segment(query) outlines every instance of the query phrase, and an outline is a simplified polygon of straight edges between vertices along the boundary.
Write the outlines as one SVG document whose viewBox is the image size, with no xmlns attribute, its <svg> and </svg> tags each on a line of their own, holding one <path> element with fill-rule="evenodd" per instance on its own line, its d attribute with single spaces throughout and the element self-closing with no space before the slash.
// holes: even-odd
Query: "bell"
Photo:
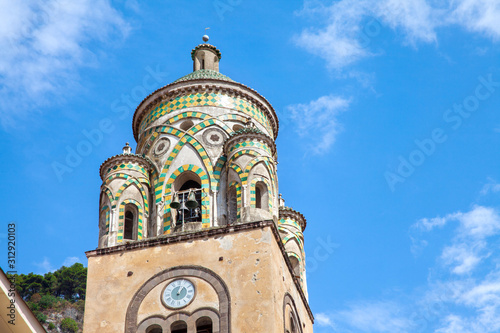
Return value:
<svg viewBox="0 0 500 333">
<path fill-rule="evenodd" d="M 173 201 L 170 203 L 170 207 L 174 209 L 178 209 L 181 206 L 179 200 L 178 195 L 176 192 L 173 197 Z"/>
<path fill-rule="evenodd" d="M 199 208 L 195 208 L 194 212 L 194 216 L 192 217 L 199 217 L 200 209 Z"/>
<path fill-rule="evenodd" d="M 186 207 L 185 202 L 182 202 L 182 203 L 179 209 L 180 211 L 184 210 L 188 210 L 189 212 L 189 208 Z"/>
<path fill-rule="evenodd" d="M 192 191 L 191 190 L 188 196 L 188 201 L 187 199 L 186 205 L 189 209 L 193 209 L 197 207 L 198 207 L 198 202 L 196 200 L 195 195 L 196 194 Z"/>
</svg>

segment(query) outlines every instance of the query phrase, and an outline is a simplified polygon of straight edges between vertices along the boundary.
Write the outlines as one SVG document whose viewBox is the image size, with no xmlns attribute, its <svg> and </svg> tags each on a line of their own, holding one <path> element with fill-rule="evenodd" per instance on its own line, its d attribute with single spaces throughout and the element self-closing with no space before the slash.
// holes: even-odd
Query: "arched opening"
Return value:
<svg viewBox="0 0 500 333">
<path fill-rule="evenodd" d="M 184 131 L 188 131 L 194 124 L 192 120 L 188 119 L 181 123 L 180 128 L 180 129 Z"/>
<path fill-rule="evenodd" d="M 255 188 L 255 208 L 264 209 L 268 210 L 268 203 L 269 199 L 267 185 L 263 182 L 260 181 L 256 183 Z"/>
<path fill-rule="evenodd" d="M 179 191 L 183 191 L 191 189 L 201 189 L 201 185 L 197 181 L 193 180 L 189 180 L 182 184 L 182 185 L 179 190 Z"/>
<path fill-rule="evenodd" d="M 171 333 L 187 333 L 187 326 L 186 322 L 182 321 L 177 321 L 173 323 L 172 324 L 170 328 Z"/>
<path fill-rule="evenodd" d="M 262 208 L 262 203 L 261 192 L 261 188 L 257 186 L 256 186 L 255 190 L 256 202 L 256 208 Z"/>
<path fill-rule="evenodd" d="M 132 240 L 136 239 L 137 235 L 137 231 L 138 213 L 137 207 L 133 204 L 128 203 L 123 210 L 125 210 L 124 214 L 123 227 L 123 239 Z"/>
<path fill-rule="evenodd" d="M 196 322 L 196 333 L 212 333 L 213 331 L 213 326 L 211 318 L 207 317 L 200 317 Z"/>
<path fill-rule="evenodd" d="M 299 259 L 294 256 L 289 256 L 289 259 L 291 263 L 293 272 L 294 278 L 299 279 L 300 279 L 300 264 Z"/>
<path fill-rule="evenodd" d="M 180 175 L 179 175 L 174 183 L 173 190 L 177 194 L 180 205 L 180 207 L 176 209 L 174 214 L 176 223 L 177 226 L 181 226 L 185 223 L 196 222 L 201 222 L 202 218 L 203 208 L 202 203 L 203 191 L 201 187 L 201 180 L 197 174 L 191 171 L 186 171 Z"/>
<path fill-rule="evenodd" d="M 235 186 L 234 185 L 229 188 L 229 189 L 227 193 L 227 198 L 228 218 L 228 223 L 235 223 L 237 220 L 237 212 L 238 208 L 237 197 L 237 191 Z"/>
<path fill-rule="evenodd" d="M 297 327 L 297 323 L 294 317 L 293 312 L 291 312 L 290 315 L 290 325 L 291 333 L 298 333 Z"/>
<path fill-rule="evenodd" d="M 242 125 L 236 124 L 233 126 L 233 131 L 235 131 L 235 132 L 244 128 Z"/>
<path fill-rule="evenodd" d="M 163 330 L 161 326 L 156 324 L 153 324 L 146 329 L 146 333 L 163 333 Z"/>
<path fill-rule="evenodd" d="M 134 219 L 134 215 L 132 211 L 129 210 L 125 212 L 124 229 L 124 239 L 133 239 Z"/>
</svg>

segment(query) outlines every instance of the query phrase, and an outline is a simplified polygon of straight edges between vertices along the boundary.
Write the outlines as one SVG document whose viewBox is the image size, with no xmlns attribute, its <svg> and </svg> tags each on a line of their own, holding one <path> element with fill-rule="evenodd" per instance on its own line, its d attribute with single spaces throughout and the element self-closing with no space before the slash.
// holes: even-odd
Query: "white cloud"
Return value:
<svg viewBox="0 0 500 333">
<path fill-rule="evenodd" d="M 331 319 L 327 314 L 323 313 L 319 313 L 315 315 L 316 324 L 317 322 L 320 326 L 325 327 L 335 328 L 335 327 Z"/>
<path fill-rule="evenodd" d="M 327 95 L 329 96 L 323 96 L 306 104 L 298 104 L 288 106 L 289 116 L 294 123 L 298 134 L 306 139 L 311 149 L 314 154 L 322 154 L 328 151 L 335 141 L 337 135 L 342 128 L 337 119 L 339 113 L 345 111 L 350 104 L 350 100 L 337 96 Z"/>
<path fill-rule="evenodd" d="M 430 231 L 436 227 L 441 227 L 445 225 L 449 219 L 449 217 L 441 218 L 443 217 L 438 217 L 434 218 L 424 218 L 419 220 L 414 226 L 415 227 L 426 231 Z"/>
<path fill-rule="evenodd" d="M 64 266 L 69 267 L 76 263 L 80 263 L 81 262 L 79 258 L 77 257 L 68 257 L 64 260 L 63 265 Z"/>
<path fill-rule="evenodd" d="M 412 226 L 411 231 L 418 232 L 421 238 L 431 232 L 439 232 L 439 237 L 432 237 L 434 248 L 441 248 L 436 257 L 435 266 L 427 268 L 429 272 L 426 282 L 409 293 L 386 292 L 383 300 L 361 300 L 353 303 L 340 310 L 330 310 L 327 318 L 339 328 L 338 332 L 397 332 L 414 333 L 425 332 L 448 333 L 491 333 L 500 332 L 500 251 L 498 245 L 500 241 L 500 219 L 496 207 L 474 206 L 468 211 L 447 214 L 443 217 L 421 219 Z M 411 234 L 412 244 L 432 241 L 415 239 Z M 393 290 L 404 290 L 399 287 Z"/>
<path fill-rule="evenodd" d="M 449 214 L 444 217 L 426 218 L 421 219 L 412 226 L 412 230 L 432 231 L 435 227 L 442 227 L 451 221 L 458 222 L 453 239 L 450 245 L 444 247 L 440 257 L 444 265 L 449 267 L 454 274 L 467 274 L 472 272 L 481 261 L 489 255 L 486 239 L 500 232 L 500 217 L 498 213 L 493 207 L 474 206 L 473 209 L 465 213 L 460 212 Z M 412 245 L 411 251 L 415 254 L 419 252 L 421 248 L 426 246 L 427 242 L 414 235 L 411 235 Z"/>
<path fill-rule="evenodd" d="M 461 237 L 473 237 L 477 239 L 480 239 L 497 234 L 500 229 L 500 217 L 495 209 L 481 206 L 475 206 L 470 212 L 464 213 L 459 213 L 455 215 L 460 222 L 460 226 L 459 232 Z"/>
<path fill-rule="evenodd" d="M 384 0 L 371 3 L 375 6 L 373 11 L 366 13 L 380 19 L 381 23 L 387 25 L 394 30 L 401 30 L 406 38 L 406 42 L 413 44 L 420 42 L 435 42 L 437 39 L 435 28 L 439 23 L 434 20 L 434 11 L 425 0 Z"/>
<path fill-rule="evenodd" d="M 52 265 L 47 257 L 44 257 L 42 262 L 36 263 L 33 264 L 39 268 L 39 272 L 40 274 L 44 274 L 48 272 L 52 272 L 56 270 Z"/>
<path fill-rule="evenodd" d="M 351 304 L 348 309 L 336 312 L 329 315 L 322 313 L 320 319 L 316 318 L 319 322 L 320 326 L 334 328 L 339 332 L 349 332 L 353 331 L 360 332 L 375 332 L 406 333 L 411 325 L 411 321 L 404 316 L 401 306 L 393 302 L 360 302 Z M 331 323 L 336 322 L 335 326 Z"/>
<path fill-rule="evenodd" d="M 39 106 L 48 104 L 50 100 L 61 98 L 66 93 L 78 85 L 78 70 L 82 67 L 96 65 L 96 53 L 100 51 L 94 42 L 106 43 L 124 37 L 128 32 L 129 26 L 117 11 L 105 0 L 92 0 L 72 1 L 68 0 L 30 1 L 16 1 L 0 0 L 0 70 L 0 114 L 3 124 L 14 125 L 13 121 L 16 116 L 26 116 Z"/>
<path fill-rule="evenodd" d="M 328 19 L 330 23 L 326 27 L 318 29 L 308 29 L 303 31 L 297 38 L 296 43 L 305 48 L 310 52 L 326 59 L 329 67 L 334 68 L 342 67 L 350 64 L 370 54 L 363 44 L 363 41 L 357 38 L 360 32 L 359 26 L 365 12 L 364 5 L 365 1 L 353 1 L 349 0 L 334 3 L 328 10 L 330 14 Z"/>
<path fill-rule="evenodd" d="M 445 265 L 453 266 L 452 272 L 456 274 L 465 274 L 471 272 L 480 262 L 482 258 L 479 254 L 480 251 L 484 249 L 484 242 L 480 242 L 474 246 L 470 246 L 469 244 L 461 243 L 450 246 L 444 248 L 441 257 L 444 261 Z"/>
<path fill-rule="evenodd" d="M 460 25 L 472 32 L 480 33 L 496 41 L 500 40 L 500 3 L 496 0 L 461 0 L 459 1 L 450 1 L 453 6 L 453 10 L 450 17 L 450 22 Z"/>
<path fill-rule="evenodd" d="M 487 195 L 490 193 L 496 193 L 500 191 L 500 184 L 497 183 L 494 179 L 490 178 L 488 178 L 488 183 L 484 185 L 480 192 L 481 195 Z"/>
<path fill-rule="evenodd" d="M 346 0 L 334 1 L 329 7 L 312 0 L 305 0 L 304 9 L 300 13 L 305 16 L 315 17 L 317 22 L 321 22 L 319 26 L 310 27 L 303 30 L 295 39 L 296 44 L 325 60 L 329 68 L 339 70 L 363 58 L 377 54 L 371 46 L 371 41 L 378 36 L 383 27 L 388 27 L 396 33 L 402 36 L 401 40 L 406 44 L 416 46 L 421 43 L 438 43 L 438 28 L 457 26 L 462 27 L 468 31 L 480 34 L 495 41 L 500 40 L 500 3 L 496 0 Z"/>
</svg>

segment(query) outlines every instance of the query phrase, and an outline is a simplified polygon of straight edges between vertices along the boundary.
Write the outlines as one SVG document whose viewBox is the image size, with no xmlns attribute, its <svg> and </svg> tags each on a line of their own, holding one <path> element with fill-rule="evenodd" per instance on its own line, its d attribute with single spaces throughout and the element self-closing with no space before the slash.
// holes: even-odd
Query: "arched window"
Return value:
<svg viewBox="0 0 500 333">
<path fill-rule="evenodd" d="M 181 129 L 184 131 L 188 131 L 194 124 L 192 120 L 188 119 L 189 120 L 185 120 L 180 126 L 180 130 Z"/>
<path fill-rule="evenodd" d="M 260 181 L 256 183 L 255 188 L 255 208 L 264 209 L 268 210 L 269 200 L 267 185 L 264 182 Z"/>
<path fill-rule="evenodd" d="M 172 324 L 170 328 L 171 333 L 187 333 L 187 326 L 186 322 L 182 321 L 177 321 L 173 323 Z"/>
<path fill-rule="evenodd" d="M 156 324 L 153 324 L 146 329 L 146 333 L 163 333 L 162 327 Z"/>
<path fill-rule="evenodd" d="M 298 332 L 297 328 L 297 324 L 293 314 L 291 311 L 290 316 L 290 323 L 291 333 L 296 333 Z"/>
<path fill-rule="evenodd" d="M 259 186 L 256 186 L 255 190 L 256 202 L 256 208 L 262 208 L 262 204 L 261 189 Z"/>
<path fill-rule="evenodd" d="M 123 229 L 124 227 L 124 234 L 123 238 L 126 239 L 134 239 L 134 226 L 135 220 L 134 213 L 130 210 L 126 210 L 125 215 L 124 224 Z"/>
<path fill-rule="evenodd" d="M 201 201 L 202 194 L 201 189 L 201 185 L 197 181 L 193 180 L 188 180 L 180 187 L 179 192 L 179 199 L 181 203 L 181 209 L 179 217 L 183 218 L 183 222 L 194 222 L 201 221 L 201 208 L 202 210 Z M 191 190 L 194 194 L 195 200 L 197 203 L 197 207 L 190 209 L 188 202 L 190 199 L 189 195 Z"/>
<path fill-rule="evenodd" d="M 238 206 L 237 199 L 237 191 L 235 186 L 234 185 L 229 188 L 229 189 L 227 193 L 227 198 L 228 218 L 228 222 L 231 223 L 235 223 L 237 220 L 237 211 L 238 209 L 237 204 Z"/>
<path fill-rule="evenodd" d="M 203 191 L 201 187 L 201 178 L 194 172 L 190 171 L 186 171 L 179 175 L 176 179 L 173 186 L 173 192 L 178 196 L 180 207 L 174 211 L 174 216 L 176 223 L 176 228 L 190 222 L 202 222 L 202 218 L 203 210 L 207 208 L 202 206 Z M 197 204 L 194 205 L 190 202 L 193 197 Z"/>
<path fill-rule="evenodd" d="M 200 317 L 196 322 L 196 333 L 212 333 L 213 331 L 213 326 L 211 318 L 207 317 Z"/>
<path fill-rule="evenodd" d="M 291 263 L 293 271 L 294 278 L 300 278 L 300 263 L 298 259 L 294 256 L 289 256 L 289 259 Z"/>
<path fill-rule="evenodd" d="M 244 128 L 242 125 L 236 124 L 233 126 L 233 131 L 235 131 L 235 132 L 239 130 Z"/>
</svg>

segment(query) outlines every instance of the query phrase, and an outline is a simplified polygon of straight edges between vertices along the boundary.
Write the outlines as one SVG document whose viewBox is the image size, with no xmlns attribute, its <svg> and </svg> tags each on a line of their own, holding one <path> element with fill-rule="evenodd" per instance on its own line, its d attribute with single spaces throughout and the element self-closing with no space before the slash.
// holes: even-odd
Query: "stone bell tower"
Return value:
<svg viewBox="0 0 500 333">
<path fill-rule="evenodd" d="M 276 137 L 278 133 L 278 120 L 272 105 L 256 91 L 218 72 L 222 52 L 208 43 L 208 36 L 204 36 L 204 42 L 191 51 L 193 72 L 153 92 L 138 105 L 132 121 L 133 131 L 137 145 L 134 153 L 127 142 L 121 154 L 109 158 L 100 166 L 101 190 L 99 202 L 99 237 L 97 249 L 87 252 L 88 262 L 87 296 L 84 323 L 84 332 L 168 333 L 271 332 L 312 333 L 313 317 L 308 304 L 303 233 L 307 222 L 302 214 L 286 206 L 278 191 Z"/>
</svg>

